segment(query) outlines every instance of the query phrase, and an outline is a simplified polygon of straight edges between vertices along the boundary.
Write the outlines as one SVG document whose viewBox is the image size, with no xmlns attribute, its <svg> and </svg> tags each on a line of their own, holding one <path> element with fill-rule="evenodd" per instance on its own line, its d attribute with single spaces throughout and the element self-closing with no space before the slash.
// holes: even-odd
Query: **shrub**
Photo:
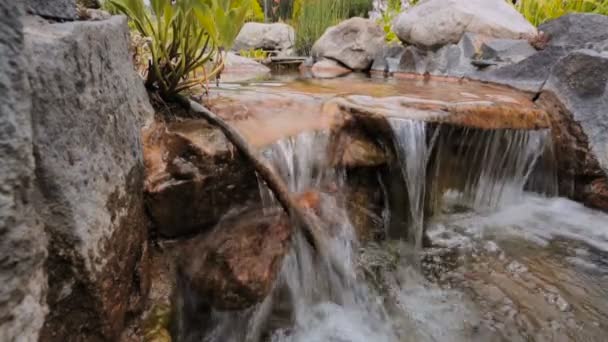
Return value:
<svg viewBox="0 0 608 342">
<path fill-rule="evenodd" d="M 119 11 L 127 15 L 139 33 L 148 39 L 151 58 L 146 77 L 146 86 L 150 89 L 157 89 L 163 98 L 168 99 L 179 92 L 203 83 L 210 77 L 221 70 L 223 58 L 222 52 L 231 46 L 244 22 L 245 16 L 250 7 L 250 0 L 150 0 L 150 10 L 144 5 L 143 0 L 109 0 Z M 205 69 L 205 64 L 215 59 L 216 67 L 209 75 Z"/>
<path fill-rule="evenodd" d="M 515 6 L 519 12 L 521 12 L 528 21 L 537 26 L 549 20 L 554 19 L 566 14 L 579 12 L 594 13 L 608 15 L 608 1 L 604 0 L 519 0 Z"/>
<path fill-rule="evenodd" d="M 249 11 L 247 13 L 246 21 L 249 22 L 264 22 L 265 18 L 264 13 L 264 11 L 260 4 L 257 0 L 253 0 L 251 3 L 251 7 Z"/>
<path fill-rule="evenodd" d="M 268 52 L 263 50 L 264 49 L 254 49 L 252 48 L 248 50 L 240 50 L 239 53 L 240 56 L 260 61 L 260 60 L 264 60 L 268 58 L 269 54 Z"/>
<path fill-rule="evenodd" d="M 369 0 L 295 0 L 293 7 L 293 21 L 295 25 L 296 33 L 296 49 L 299 54 L 305 55 L 309 54 L 313 44 L 325 31 L 329 27 L 337 24 L 343 20 L 353 16 L 365 16 L 371 10 L 372 2 Z"/>
</svg>

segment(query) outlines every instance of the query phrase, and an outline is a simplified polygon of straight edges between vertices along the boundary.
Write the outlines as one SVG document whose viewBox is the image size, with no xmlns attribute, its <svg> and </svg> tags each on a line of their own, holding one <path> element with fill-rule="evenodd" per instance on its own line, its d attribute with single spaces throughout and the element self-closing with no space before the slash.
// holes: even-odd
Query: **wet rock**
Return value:
<svg viewBox="0 0 608 342">
<path fill-rule="evenodd" d="M 333 78 L 342 76 L 351 73 L 351 70 L 343 66 L 339 63 L 333 60 L 328 59 L 324 59 L 317 62 L 312 66 L 311 70 L 313 77 L 318 78 Z"/>
<path fill-rule="evenodd" d="M 406 43 L 429 48 L 436 48 L 450 43 L 457 44 L 465 32 L 469 32 L 486 35 L 494 38 L 517 39 L 526 39 L 535 36 L 537 31 L 528 21 L 507 2 L 500 0 L 428 0 L 420 3 L 409 10 L 404 12 L 398 16 L 393 25 L 393 29 L 399 38 Z"/>
<path fill-rule="evenodd" d="M 596 199 L 603 197 L 607 177 L 608 173 L 608 137 L 605 133 L 608 129 L 608 117 L 605 110 L 608 106 L 608 56 L 588 50 L 578 50 L 561 59 L 555 66 L 543 90 L 539 103 L 548 109 L 551 116 L 554 140 L 557 148 L 558 168 L 561 193 L 590 204 L 589 199 L 594 198 L 594 203 L 603 203 Z M 596 188 L 600 193 L 593 193 Z"/>
<path fill-rule="evenodd" d="M 539 30 L 548 35 L 549 39 L 548 46 L 553 46 L 577 49 L 591 49 L 599 52 L 604 51 L 608 51 L 608 16 L 596 14 L 584 13 L 575 13 L 565 15 L 550 21 L 539 26 Z"/>
<path fill-rule="evenodd" d="M 0 341 L 37 341 L 46 313 L 46 274 L 43 263 L 46 257 L 46 239 L 43 228 L 32 204 L 34 195 L 35 162 L 33 157 L 31 105 L 31 93 L 25 70 L 27 66 L 23 53 L 24 43 L 23 29 L 20 19 L 24 12 L 23 3 L 16 1 L 2 1 L 0 5 L 0 37 L 0 88 L 2 92 L 0 99 L 0 177 L 0 285 Z"/>
<path fill-rule="evenodd" d="M 140 77 L 135 73 L 128 50 L 129 33 L 125 17 L 116 16 L 108 20 L 91 22 L 49 23 L 37 20 L 26 21 L 24 30 L 29 82 L 32 90 L 32 120 L 37 192 L 35 204 L 47 234 L 49 254 L 46 264 L 49 281 L 47 302 L 50 310 L 39 339 L 48 341 L 89 340 L 117 340 L 128 314 L 141 310 L 147 290 L 147 222 L 143 202 L 143 169 L 140 130 L 150 120 L 153 113 Z"/>
<path fill-rule="evenodd" d="M 328 28 L 325 32 L 313 46 L 312 51 L 313 56 L 319 58 L 327 58 L 336 60 L 353 70 L 357 71 L 368 70 L 371 66 L 375 56 L 384 46 L 384 31 L 373 21 L 356 17 L 342 22 L 335 26 Z"/>
<path fill-rule="evenodd" d="M 253 169 L 232 147 L 222 133 L 202 120 L 188 120 L 183 122 L 166 125 L 158 123 L 145 130 L 143 139 L 146 174 L 145 188 L 147 205 L 158 232 L 165 237 L 177 237 L 195 233 L 213 226 L 233 205 L 244 204 L 259 198 L 256 177 Z"/>
<path fill-rule="evenodd" d="M 228 82 L 240 82 L 264 79 L 270 77 L 270 69 L 264 65 L 252 59 L 236 55 L 232 52 L 228 52 L 225 62 L 225 66 L 221 74 L 221 80 Z"/>
<path fill-rule="evenodd" d="M 26 9 L 28 13 L 38 15 L 49 19 L 68 20 L 74 20 L 78 19 L 76 0 L 25 0 Z"/>
<path fill-rule="evenodd" d="M 295 34 L 293 27 L 283 23 L 270 23 L 272 24 L 263 23 L 249 22 L 244 25 L 237 37 L 233 46 L 233 50 L 237 52 L 242 50 L 259 49 L 273 52 L 281 56 L 290 56 L 294 54 Z"/>
<path fill-rule="evenodd" d="M 517 63 L 500 66 L 484 72 L 479 72 L 472 75 L 472 78 L 495 83 L 509 85 L 526 91 L 539 92 L 542 86 L 549 76 L 554 65 L 567 54 L 567 49 L 557 46 L 553 46 L 545 49 L 524 59 Z"/>
<path fill-rule="evenodd" d="M 178 274 L 180 281 L 186 283 L 199 299 L 205 301 L 209 308 L 220 310 L 238 310 L 247 308 L 262 301 L 272 289 L 284 256 L 288 249 L 292 229 L 287 218 L 280 209 L 265 214 L 261 209 L 251 209 L 226 216 L 210 234 L 193 239 L 184 247 L 178 266 Z"/>
<path fill-rule="evenodd" d="M 399 62 L 403 53 L 404 53 L 405 47 L 400 44 L 393 44 L 391 45 L 385 45 L 379 53 L 375 57 L 371 69 L 372 72 L 381 72 L 387 74 L 391 74 L 398 71 Z"/>
</svg>

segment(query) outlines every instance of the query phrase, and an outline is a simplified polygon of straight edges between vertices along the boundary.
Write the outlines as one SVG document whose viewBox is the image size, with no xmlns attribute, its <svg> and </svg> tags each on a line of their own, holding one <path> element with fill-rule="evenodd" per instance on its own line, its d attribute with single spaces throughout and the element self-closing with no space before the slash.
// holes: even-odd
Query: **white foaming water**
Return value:
<svg viewBox="0 0 608 342">
<path fill-rule="evenodd" d="M 472 236 L 481 237 L 488 235 L 524 238 L 532 242 L 542 245 L 547 245 L 549 241 L 559 237 L 583 242 L 600 250 L 608 252 L 608 214 L 585 207 L 581 204 L 564 198 L 545 198 L 536 194 L 526 193 L 517 203 L 506 206 L 496 212 L 483 215 L 479 215 L 468 213 L 461 216 L 455 215 L 450 216 L 450 224 L 464 228 L 466 233 Z"/>
<path fill-rule="evenodd" d="M 275 342 L 320 341 L 396 341 L 382 306 L 378 304 L 366 285 L 357 279 L 356 262 L 358 243 L 354 231 L 343 204 L 336 197 L 322 193 L 318 223 L 331 236 L 327 250 L 332 261 L 324 258 L 312 249 L 308 243 L 300 234 L 296 234 L 291 253 L 285 258 L 277 288 L 287 288 L 293 319 L 292 326 L 275 331 L 270 339 Z M 311 190 L 320 191 L 324 184 L 331 184 L 331 187 L 340 189 L 344 182 L 344 174 L 330 166 L 328 150 L 329 138 L 326 132 L 313 132 L 298 135 L 278 142 L 265 151 L 264 155 L 278 173 L 286 182 L 290 190 L 296 193 Z M 260 189 L 266 205 L 276 205 L 273 197 L 264 185 Z M 332 262 L 339 261 L 342 272 L 337 273 Z"/>
</svg>

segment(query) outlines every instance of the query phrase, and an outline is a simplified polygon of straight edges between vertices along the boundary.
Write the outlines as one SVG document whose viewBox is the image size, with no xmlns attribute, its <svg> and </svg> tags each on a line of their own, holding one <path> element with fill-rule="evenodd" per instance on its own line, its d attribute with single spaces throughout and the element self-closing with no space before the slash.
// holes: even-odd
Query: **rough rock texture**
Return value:
<svg viewBox="0 0 608 342">
<path fill-rule="evenodd" d="M 28 20 L 24 28 L 29 81 L 32 89 L 32 109 L 34 154 L 36 161 L 36 178 L 39 195 L 36 205 L 49 238 L 49 256 L 46 264 L 49 280 L 48 301 L 50 312 L 40 335 L 43 341 L 81 341 L 116 340 L 129 314 L 139 310 L 147 291 L 147 223 L 143 202 L 143 172 L 140 131 L 153 113 L 141 80 L 134 71 L 128 51 L 129 39 L 126 18 L 116 16 L 106 21 L 61 23 L 51 24 L 37 20 Z"/>
<path fill-rule="evenodd" d="M 608 54 L 601 54 L 588 50 L 578 50 L 561 59 L 555 66 L 544 88 L 540 103 L 547 107 L 552 115 L 555 142 L 558 150 L 556 154 L 558 159 L 560 186 L 560 193 L 573 197 L 590 205 L 600 207 L 607 210 L 608 196 L 608 139 L 608 71 Z"/>
<path fill-rule="evenodd" d="M 582 48 L 591 49 L 598 51 L 608 51 L 608 16 L 596 14 L 588 14 L 579 13 L 575 14 L 569 14 L 543 24 L 539 26 L 539 30 L 548 35 L 549 39 L 548 46 L 557 46 L 578 49 Z"/>
<path fill-rule="evenodd" d="M 76 0 L 25 0 L 26 8 L 28 13 L 39 15 L 46 18 L 64 20 L 76 20 L 78 17 L 76 4 Z"/>
<path fill-rule="evenodd" d="M 32 205 L 34 174 L 34 161 L 32 149 L 32 125 L 30 113 L 31 105 L 29 85 L 24 71 L 26 64 L 22 54 L 24 42 L 23 28 L 19 18 L 23 13 L 23 7 L 18 1 L 2 1 L 0 7 L 0 76 L 0 174 L 0 341 L 36 341 L 46 313 L 46 274 L 43 268 L 46 251 L 46 241 L 41 224 Z"/>
<path fill-rule="evenodd" d="M 428 0 L 421 2 L 409 10 L 404 12 L 398 16 L 393 25 L 393 29 L 397 35 L 403 42 L 424 47 L 438 47 L 452 43 L 457 43 L 465 32 L 469 32 L 481 34 L 496 38 L 517 39 L 530 38 L 536 35 L 536 29 L 524 17 L 505 1 L 501 0 Z"/>
<path fill-rule="evenodd" d="M 228 51 L 224 69 L 221 74 L 221 80 L 228 82 L 242 82 L 252 80 L 257 80 L 266 78 L 270 76 L 270 69 L 264 65 L 252 59 L 240 56 Z"/>
<path fill-rule="evenodd" d="M 158 123 L 147 129 L 144 135 L 144 150 L 146 173 L 145 191 L 147 205 L 159 234 L 165 237 L 176 237 L 192 234 L 214 225 L 234 205 L 245 204 L 250 201 L 259 201 L 257 181 L 253 168 L 235 151 L 222 133 L 202 120 L 190 120 L 183 122 L 168 125 Z"/>
<path fill-rule="evenodd" d="M 188 245 L 184 246 L 178 272 L 201 298 L 208 301 L 209 306 L 221 310 L 233 310 L 244 309 L 262 301 L 271 290 L 290 241 L 292 229 L 288 219 L 278 207 L 272 214 L 264 214 L 262 209 L 250 209 L 244 212 L 229 214 L 208 234 L 192 240 Z"/>
<path fill-rule="evenodd" d="M 328 28 L 325 32 L 313 46 L 312 51 L 312 55 L 317 58 L 323 57 L 336 60 L 353 70 L 359 71 L 364 70 L 368 70 L 371 66 L 375 56 L 384 46 L 384 31 L 373 21 L 356 17 L 342 22 L 335 26 Z"/>
<path fill-rule="evenodd" d="M 398 71 L 399 62 L 401 57 L 405 50 L 404 46 L 400 44 L 393 44 L 391 45 L 386 45 L 375 55 L 373 63 L 371 69 L 372 72 L 382 72 L 387 74 L 391 74 Z"/>
<path fill-rule="evenodd" d="M 342 76 L 351 73 L 351 70 L 343 66 L 339 63 L 333 60 L 325 59 L 317 62 L 312 66 L 311 70 L 313 77 L 318 78 L 333 78 Z"/>
<path fill-rule="evenodd" d="M 295 42 L 295 32 L 292 26 L 282 23 L 275 23 L 269 24 L 263 23 L 249 22 L 244 25 L 237 37 L 233 46 L 233 50 L 236 51 L 255 49 L 262 49 L 266 51 L 276 52 L 277 55 L 284 56 L 288 56 L 293 55 L 293 49 Z"/>
</svg>

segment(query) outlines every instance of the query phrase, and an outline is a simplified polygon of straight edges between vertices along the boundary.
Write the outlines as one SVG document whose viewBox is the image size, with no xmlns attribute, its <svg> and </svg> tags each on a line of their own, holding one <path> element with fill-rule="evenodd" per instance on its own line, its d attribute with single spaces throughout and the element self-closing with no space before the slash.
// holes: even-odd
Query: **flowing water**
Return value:
<svg viewBox="0 0 608 342">
<path fill-rule="evenodd" d="M 551 140 L 548 130 L 478 130 L 392 117 L 388 122 L 393 132 L 394 148 L 409 202 L 402 210 L 409 212 L 408 241 L 381 241 L 360 245 L 342 195 L 348 182 L 346 171 L 332 165 L 330 149 L 333 140 L 327 131 L 306 132 L 280 140 L 264 150 L 263 155 L 294 193 L 318 192 L 320 200 L 317 221 L 331 236 L 326 253 L 316 253 L 301 235 L 296 234 L 291 251 L 284 260 L 279 278 L 271 295 L 261 304 L 242 313 L 214 313 L 216 321 L 204 341 L 296 342 L 337 341 L 604 341 L 608 325 L 608 215 L 556 196 L 556 180 Z M 260 181 L 261 196 L 266 207 L 276 206 L 276 200 Z M 421 248 L 426 230 L 430 246 Z M 378 176 L 378 187 L 387 190 Z M 340 263 L 341 272 L 336 272 L 335 261 Z"/>
</svg>

